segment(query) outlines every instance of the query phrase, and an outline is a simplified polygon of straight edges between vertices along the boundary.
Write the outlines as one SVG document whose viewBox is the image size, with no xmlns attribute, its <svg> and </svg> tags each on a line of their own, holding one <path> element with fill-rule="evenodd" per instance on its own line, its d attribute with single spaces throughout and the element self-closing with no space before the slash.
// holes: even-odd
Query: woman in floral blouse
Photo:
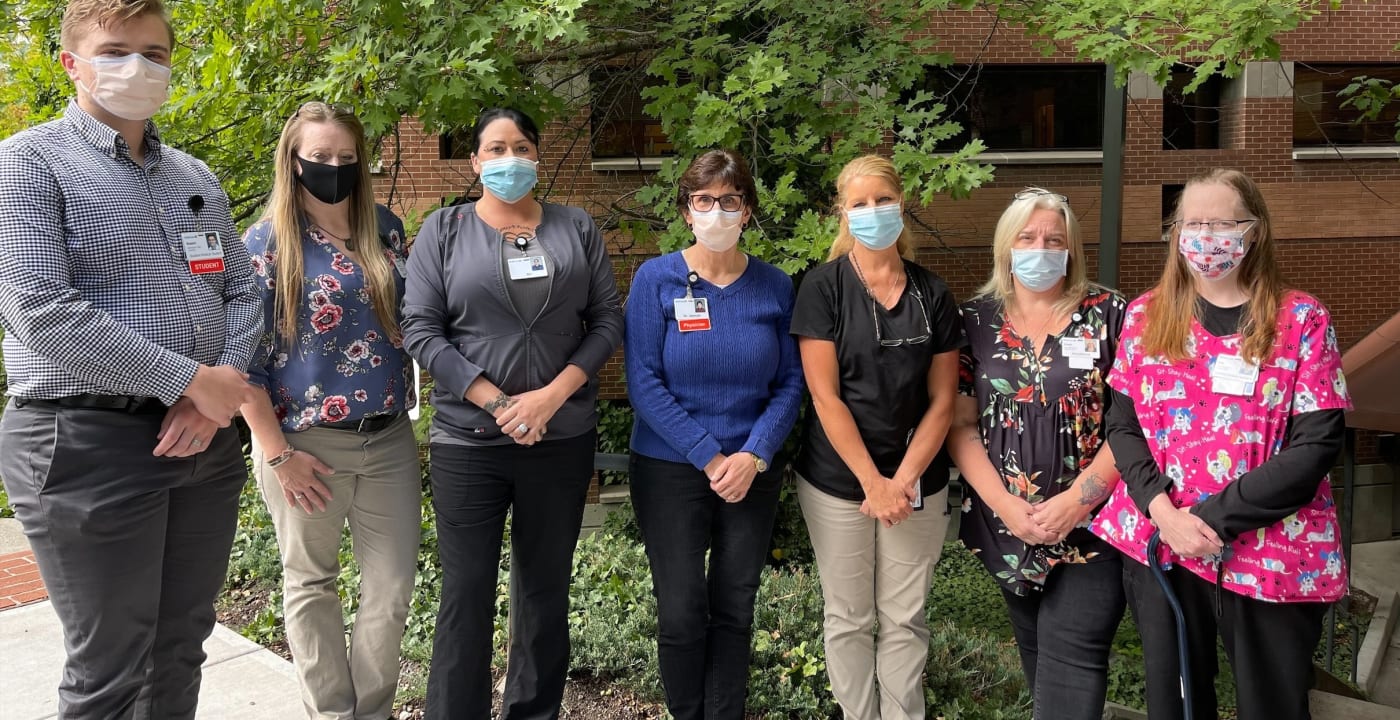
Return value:
<svg viewBox="0 0 1400 720">
<path fill-rule="evenodd" d="M 960 396 L 948 446 L 967 488 L 959 534 L 1002 587 L 1037 718 L 1100 718 L 1106 693 L 1108 652 L 1124 607 L 1119 554 L 1087 530 L 1093 512 L 1120 480 L 1104 436 L 1105 386 L 1125 308 L 1122 297 L 1087 281 L 1078 223 L 1065 197 L 1036 187 L 1017 194 L 995 228 L 992 276 L 979 294 L 960 308 L 970 345 L 962 352 Z"/>
<path fill-rule="evenodd" d="M 264 217 L 244 236 L 264 301 L 264 335 L 248 375 L 268 392 L 241 409 L 251 429 L 254 472 L 276 528 L 284 571 L 284 604 L 288 641 L 301 683 L 303 704 L 309 718 L 385 718 L 390 712 L 399 673 L 399 650 L 414 581 L 419 536 L 421 482 L 414 435 L 405 411 L 413 402 L 412 363 L 403 349 L 400 319 L 405 254 L 402 223 L 387 210 L 374 204 L 363 127 L 353 114 L 316 101 L 303 105 L 285 124 L 276 152 L 274 187 Z M 340 537 L 348 519 L 361 574 L 359 609 L 348 649 L 337 586 Z"/>
</svg>

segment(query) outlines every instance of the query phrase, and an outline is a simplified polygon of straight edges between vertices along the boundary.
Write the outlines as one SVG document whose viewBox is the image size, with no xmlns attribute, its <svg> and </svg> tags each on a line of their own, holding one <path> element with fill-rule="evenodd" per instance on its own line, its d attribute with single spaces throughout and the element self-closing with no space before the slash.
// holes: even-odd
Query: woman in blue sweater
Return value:
<svg viewBox="0 0 1400 720">
<path fill-rule="evenodd" d="M 795 344 L 789 333 L 794 295 L 790 279 L 779 270 L 738 250 L 736 244 L 758 201 L 754 181 L 742 157 L 732 151 L 714 150 L 697 157 L 680 179 L 676 203 L 697 238 L 694 246 L 643 263 L 634 278 L 626 308 L 626 365 L 629 395 L 636 413 L 631 449 L 632 496 L 652 568 L 659 623 L 658 656 L 669 711 L 678 720 L 744 717 L 753 607 L 777 507 L 781 470 L 775 458 L 796 419 L 801 401 L 802 376 Z M 710 550 L 708 579 L 705 559 Z"/>
</svg>

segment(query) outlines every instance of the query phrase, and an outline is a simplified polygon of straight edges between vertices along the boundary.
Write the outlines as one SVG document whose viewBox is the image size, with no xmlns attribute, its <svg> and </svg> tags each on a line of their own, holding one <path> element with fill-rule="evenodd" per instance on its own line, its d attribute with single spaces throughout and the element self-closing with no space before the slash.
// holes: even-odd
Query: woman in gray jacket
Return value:
<svg viewBox="0 0 1400 720">
<path fill-rule="evenodd" d="M 442 209 L 426 218 L 409 261 L 403 328 L 407 350 L 434 378 L 431 442 L 431 479 L 443 581 L 428 689 L 427 718 L 490 717 L 494 602 L 504 522 L 511 512 L 511 603 L 509 659 L 501 719 L 558 717 L 569 656 L 567 613 L 572 553 L 579 532 L 595 447 L 597 374 L 621 342 L 623 321 L 611 266 L 600 232 L 584 210 L 536 201 L 531 195 L 537 176 L 539 134 L 534 122 L 517 110 L 484 110 L 475 126 L 472 165 L 486 191 L 479 201 Z"/>
</svg>

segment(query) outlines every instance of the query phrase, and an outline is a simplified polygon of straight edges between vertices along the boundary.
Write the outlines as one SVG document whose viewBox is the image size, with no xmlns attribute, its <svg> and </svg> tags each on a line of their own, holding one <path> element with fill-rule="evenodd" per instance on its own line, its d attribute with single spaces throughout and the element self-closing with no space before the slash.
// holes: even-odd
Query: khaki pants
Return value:
<svg viewBox="0 0 1400 720">
<path fill-rule="evenodd" d="M 254 473 L 275 525 L 284 570 L 284 610 L 288 642 L 299 678 L 307 717 L 313 720 L 384 720 L 391 712 L 399 674 L 399 653 L 414 583 L 421 524 L 421 482 L 416 443 L 409 419 L 405 416 L 380 432 L 362 433 L 315 427 L 285 436 L 297 449 L 310 453 L 337 471 L 321 479 L 333 494 L 324 512 L 310 513 L 287 504 L 280 485 L 256 440 L 253 445 Z M 338 552 L 345 522 L 349 522 L 354 553 L 361 572 L 359 605 L 347 652 L 345 627 L 337 587 L 339 572 Z"/>
<path fill-rule="evenodd" d="M 927 658 L 929 637 L 925 619 L 925 607 L 934 567 L 940 555 L 948 525 L 946 489 L 925 499 L 925 510 L 915 512 L 906 520 L 891 529 L 860 513 L 860 503 L 832 497 L 799 477 L 799 499 L 816 556 L 825 606 L 824 632 L 827 669 L 833 693 L 847 720 L 902 720 L 926 717 L 922 677 Z M 878 642 L 874 635 L 877 617 L 879 622 Z"/>
</svg>

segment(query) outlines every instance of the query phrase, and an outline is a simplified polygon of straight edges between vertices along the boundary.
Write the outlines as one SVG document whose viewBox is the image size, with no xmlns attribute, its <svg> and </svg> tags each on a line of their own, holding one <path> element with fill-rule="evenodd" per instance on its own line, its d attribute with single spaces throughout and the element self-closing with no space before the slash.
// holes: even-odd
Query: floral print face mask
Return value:
<svg viewBox="0 0 1400 720">
<path fill-rule="evenodd" d="M 1247 248 L 1244 238 L 1246 230 L 1216 231 L 1205 227 L 1194 231 L 1183 229 L 1180 234 L 1178 244 L 1179 252 L 1186 261 L 1191 270 L 1203 279 L 1214 280 L 1222 278 L 1237 268 L 1246 254 Z"/>
</svg>

